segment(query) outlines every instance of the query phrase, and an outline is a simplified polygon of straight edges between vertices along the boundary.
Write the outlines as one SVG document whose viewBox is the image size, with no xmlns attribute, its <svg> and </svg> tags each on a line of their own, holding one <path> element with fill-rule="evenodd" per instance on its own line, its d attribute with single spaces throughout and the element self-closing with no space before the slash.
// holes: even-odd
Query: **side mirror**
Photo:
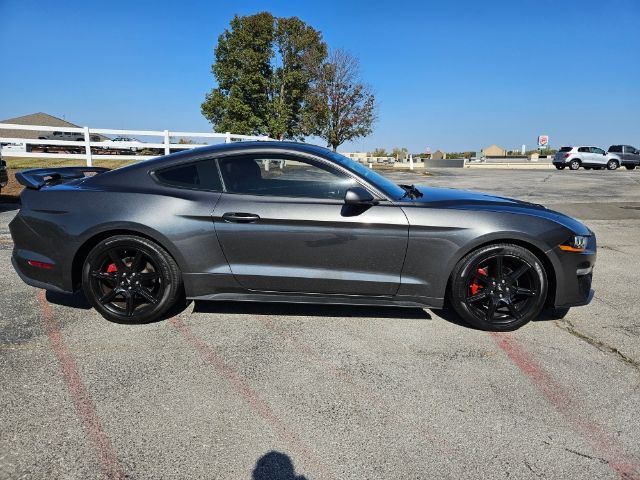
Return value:
<svg viewBox="0 0 640 480">
<path fill-rule="evenodd" d="M 350 205 L 358 206 L 377 205 L 378 201 L 374 198 L 372 194 L 365 189 L 361 187 L 352 187 L 347 190 L 345 196 L 344 200 L 345 204 Z"/>
</svg>

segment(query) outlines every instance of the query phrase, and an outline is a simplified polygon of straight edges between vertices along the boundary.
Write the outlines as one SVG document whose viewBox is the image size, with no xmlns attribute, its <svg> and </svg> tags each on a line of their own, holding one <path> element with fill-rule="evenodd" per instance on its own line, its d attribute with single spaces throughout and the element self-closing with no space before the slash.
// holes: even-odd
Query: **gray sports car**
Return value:
<svg viewBox="0 0 640 480">
<path fill-rule="evenodd" d="M 544 307 L 567 307 L 587 304 L 592 297 L 591 282 L 596 255 L 596 239 L 592 231 L 574 219 L 532 203 L 465 191 L 394 184 L 374 171 L 329 150 L 305 144 L 280 142 L 244 142 L 193 149 L 113 170 L 77 167 L 28 170 L 15 175 L 25 187 L 20 211 L 9 226 L 15 243 L 12 262 L 23 281 L 36 287 L 67 292 L 82 288 L 88 300 L 106 319 L 119 322 L 145 322 L 164 317 L 178 299 L 297 302 L 441 308 L 448 303 L 466 322 L 484 330 L 512 330 L 539 316 Z"/>
</svg>

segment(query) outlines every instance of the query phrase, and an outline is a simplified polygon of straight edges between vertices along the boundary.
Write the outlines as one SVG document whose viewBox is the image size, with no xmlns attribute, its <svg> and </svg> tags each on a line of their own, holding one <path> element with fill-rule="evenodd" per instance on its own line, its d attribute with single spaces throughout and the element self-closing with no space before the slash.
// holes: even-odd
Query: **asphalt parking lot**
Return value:
<svg viewBox="0 0 640 480">
<path fill-rule="evenodd" d="M 590 306 L 572 309 L 563 320 L 544 319 L 507 334 L 492 334 L 467 328 L 448 312 L 381 308 L 219 303 L 191 304 L 171 320 L 145 325 L 120 325 L 106 322 L 79 297 L 46 293 L 23 284 L 9 264 L 12 246 L 7 225 L 15 213 L 15 206 L 0 207 L 0 391 L 0 478 L 133 478 L 280 479 L 458 478 L 640 478 L 640 304 L 637 300 L 640 277 L 640 171 L 468 170 L 436 170 L 433 177 L 400 172 L 389 175 L 399 181 L 480 190 L 544 204 L 582 219 L 598 235 L 599 249 L 594 281 L 595 297 Z"/>
</svg>

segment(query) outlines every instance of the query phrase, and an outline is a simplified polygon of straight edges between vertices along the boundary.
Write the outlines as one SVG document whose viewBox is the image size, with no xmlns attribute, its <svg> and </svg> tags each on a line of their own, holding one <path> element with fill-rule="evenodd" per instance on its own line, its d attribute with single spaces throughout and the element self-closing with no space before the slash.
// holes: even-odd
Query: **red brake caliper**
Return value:
<svg viewBox="0 0 640 480">
<path fill-rule="evenodd" d="M 108 265 L 107 269 L 107 273 L 112 273 L 117 271 L 117 267 L 116 267 L 115 263 L 112 263 Z"/>
<path fill-rule="evenodd" d="M 475 278 L 471 284 L 470 283 L 471 294 L 473 295 L 477 294 L 479 290 L 483 288 L 481 284 L 478 283 L 476 279 Z M 486 268 L 479 268 L 477 271 L 480 275 L 487 276 L 487 272 Z"/>
</svg>

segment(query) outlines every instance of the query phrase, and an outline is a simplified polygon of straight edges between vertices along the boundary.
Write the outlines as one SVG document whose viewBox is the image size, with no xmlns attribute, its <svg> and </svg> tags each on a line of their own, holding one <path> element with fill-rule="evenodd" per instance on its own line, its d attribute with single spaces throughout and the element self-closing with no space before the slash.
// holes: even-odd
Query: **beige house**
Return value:
<svg viewBox="0 0 640 480">
<path fill-rule="evenodd" d="M 338 152 L 345 156 L 354 160 L 362 162 L 365 162 L 366 160 L 370 155 L 366 152 Z"/>
<path fill-rule="evenodd" d="M 440 150 L 437 150 L 431 154 L 430 158 L 433 160 L 441 160 L 446 159 L 447 155 L 446 152 L 444 152 Z"/>
<path fill-rule="evenodd" d="M 483 149 L 482 152 L 485 157 L 504 157 L 507 155 L 507 151 L 503 148 L 494 144 L 490 146 Z"/>
<path fill-rule="evenodd" d="M 5 123 L 23 125 L 33 125 L 57 127 L 66 127 L 79 128 L 79 126 L 67 121 L 43 112 L 39 112 L 18 117 L 8 119 L 0 121 L 0 123 Z M 40 138 L 51 134 L 51 131 L 16 130 L 0 129 L 0 137 L 11 138 Z M 95 136 L 101 137 L 99 141 L 109 140 L 109 138 L 103 135 L 92 134 L 92 138 Z"/>
</svg>

